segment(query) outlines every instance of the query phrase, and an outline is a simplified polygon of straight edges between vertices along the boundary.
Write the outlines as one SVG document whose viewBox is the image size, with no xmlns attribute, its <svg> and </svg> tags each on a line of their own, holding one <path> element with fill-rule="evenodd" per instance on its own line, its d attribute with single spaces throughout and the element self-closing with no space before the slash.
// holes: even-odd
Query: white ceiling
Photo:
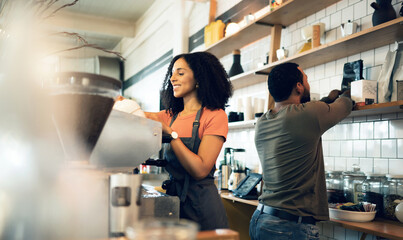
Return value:
<svg viewBox="0 0 403 240">
<path fill-rule="evenodd" d="M 170 4 L 181 0 L 30 0 L 31 5 L 24 5 L 36 13 L 40 13 L 41 21 L 46 29 L 52 33 L 48 35 L 53 36 L 45 44 L 47 48 L 46 52 L 52 55 L 60 51 L 59 55 L 82 58 L 100 55 L 115 56 L 93 48 L 82 48 L 71 51 L 63 51 L 73 48 L 77 48 L 86 44 L 78 38 L 70 33 L 77 34 L 85 39 L 87 43 L 110 51 L 116 49 L 116 47 L 123 38 L 135 38 L 136 24 L 150 9 L 153 5 L 157 6 Z M 2 20 L 1 17 L 6 15 L 3 7 L 11 5 L 17 0 L 0 0 L 0 25 Z M 210 0 L 182 0 L 180 1 L 201 2 L 206 3 Z M 69 4 L 73 5 L 63 8 L 52 15 L 51 13 L 63 6 Z M 20 3 L 27 0 L 19 0 Z M 67 34 L 57 34 L 59 33 L 69 33 Z M 45 6 L 51 6 L 49 9 Z M 50 14 L 51 17 L 47 18 Z"/>
<path fill-rule="evenodd" d="M 80 0 L 74 5 L 66 8 L 67 11 L 102 17 L 124 21 L 132 22 L 136 22 L 144 13 L 154 2 L 154 0 Z"/>
<path fill-rule="evenodd" d="M 58 32 L 78 33 L 90 44 L 95 44 L 105 49 L 112 50 L 120 42 L 123 37 L 134 37 L 135 24 L 154 3 L 157 0 L 79 0 L 75 5 L 64 8 L 46 21 L 52 30 Z M 67 49 L 81 44 L 76 38 L 66 35 L 58 35 L 55 39 L 56 44 L 52 47 L 55 49 Z M 59 0 L 54 5 L 54 9 L 69 3 L 75 2 L 72 0 Z M 73 55 L 78 51 L 82 52 L 85 50 L 75 50 L 66 55 Z M 86 48 L 87 53 L 95 51 L 91 51 Z M 102 55 L 102 51 L 95 50 Z M 83 54 L 76 53 L 76 55 L 83 56 Z M 87 55 L 92 55 L 97 53 L 84 54 Z"/>
</svg>

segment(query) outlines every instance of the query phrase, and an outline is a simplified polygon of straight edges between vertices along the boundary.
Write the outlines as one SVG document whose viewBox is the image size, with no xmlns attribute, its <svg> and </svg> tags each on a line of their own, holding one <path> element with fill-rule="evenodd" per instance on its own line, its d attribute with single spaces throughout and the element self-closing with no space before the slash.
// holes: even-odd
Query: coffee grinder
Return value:
<svg viewBox="0 0 403 240">
<path fill-rule="evenodd" d="M 75 72 L 66 72 L 50 78 L 44 85 L 48 88 L 52 99 L 52 118 L 66 161 L 65 178 L 67 182 L 76 182 L 66 191 L 67 195 L 77 195 L 77 189 L 80 189 L 80 197 L 66 214 L 59 221 L 66 222 L 66 226 L 74 226 L 71 231 L 75 231 L 79 227 L 84 233 L 75 233 L 75 237 L 88 238 L 106 238 L 110 236 L 123 236 L 127 227 L 134 224 L 139 218 L 141 175 L 134 175 L 131 170 L 161 149 L 162 130 L 161 123 L 126 113 L 112 110 L 115 98 L 119 95 L 122 83 L 117 79 L 95 74 Z M 71 222 L 71 216 L 82 215 L 80 219 Z M 81 182 L 77 177 L 85 179 Z M 81 214 L 83 209 L 86 214 Z"/>
</svg>

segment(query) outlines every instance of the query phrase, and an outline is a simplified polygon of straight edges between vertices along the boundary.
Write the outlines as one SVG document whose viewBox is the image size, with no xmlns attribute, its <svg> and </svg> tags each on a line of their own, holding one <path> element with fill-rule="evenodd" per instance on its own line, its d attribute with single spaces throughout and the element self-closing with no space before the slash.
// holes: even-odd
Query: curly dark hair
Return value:
<svg viewBox="0 0 403 240">
<path fill-rule="evenodd" d="M 207 52 L 195 52 L 193 53 L 181 54 L 174 57 L 170 63 L 162 86 L 161 95 L 162 104 L 171 115 L 175 115 L 184 109 L 183 98 L 175 98 L 173 94 L 173 87 L 170 81 L 172 74 L 172 69 L 174 64 L 178 59 L 182 58 L 186 61 L 193 73 L 195 79 L 198 84 L 197 95 L 203 107 L 213 110 L 220 109 L 225 109 L 225 106 L 233 92 L 233 88 L 228 76 L 223 66 L 215 56 Z"/>
<path fill-rule="evenodd" d="M 268 79 L 268 88 L 270 93 L 276 102 L 280 102 L 288 99 L 291 94 L 293 89 L 298 82 L 303 83 L 303 76 L 301 72 L 298 68 L 299 64 L 288 62 L 290 63 L 284 63 L 277 66 L 273 68 L 269 74 Z"/>
</svg>

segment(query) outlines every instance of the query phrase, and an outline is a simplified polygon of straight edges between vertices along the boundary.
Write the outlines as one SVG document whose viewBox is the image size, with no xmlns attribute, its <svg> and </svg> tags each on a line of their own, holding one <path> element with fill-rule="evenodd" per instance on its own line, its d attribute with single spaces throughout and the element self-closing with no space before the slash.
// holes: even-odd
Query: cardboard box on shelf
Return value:
<svg viewBox="0 0 403 240">
<path fill-rule="evenodd" d="M 365 103 L 365 105 L 367 105 L 372 104 L 377 102 L 377 81 L 375 80 L 359 80 L 351 82 L 351 97 L 357 104 L 360 103 Z"/>
</svg>

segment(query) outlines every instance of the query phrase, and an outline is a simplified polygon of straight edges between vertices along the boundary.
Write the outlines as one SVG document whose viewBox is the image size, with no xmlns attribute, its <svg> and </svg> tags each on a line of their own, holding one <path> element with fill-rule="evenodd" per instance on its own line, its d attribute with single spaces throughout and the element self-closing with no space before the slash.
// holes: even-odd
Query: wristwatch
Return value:
<svg viewBox="0 0 403 240">
<path fill-rule="evenodd" d="M 178 133 L 174 131 L 172 131 L 170 137 L 171 135 L 171 140 L 174 140 L 178 138 Z"/>
</svg>

